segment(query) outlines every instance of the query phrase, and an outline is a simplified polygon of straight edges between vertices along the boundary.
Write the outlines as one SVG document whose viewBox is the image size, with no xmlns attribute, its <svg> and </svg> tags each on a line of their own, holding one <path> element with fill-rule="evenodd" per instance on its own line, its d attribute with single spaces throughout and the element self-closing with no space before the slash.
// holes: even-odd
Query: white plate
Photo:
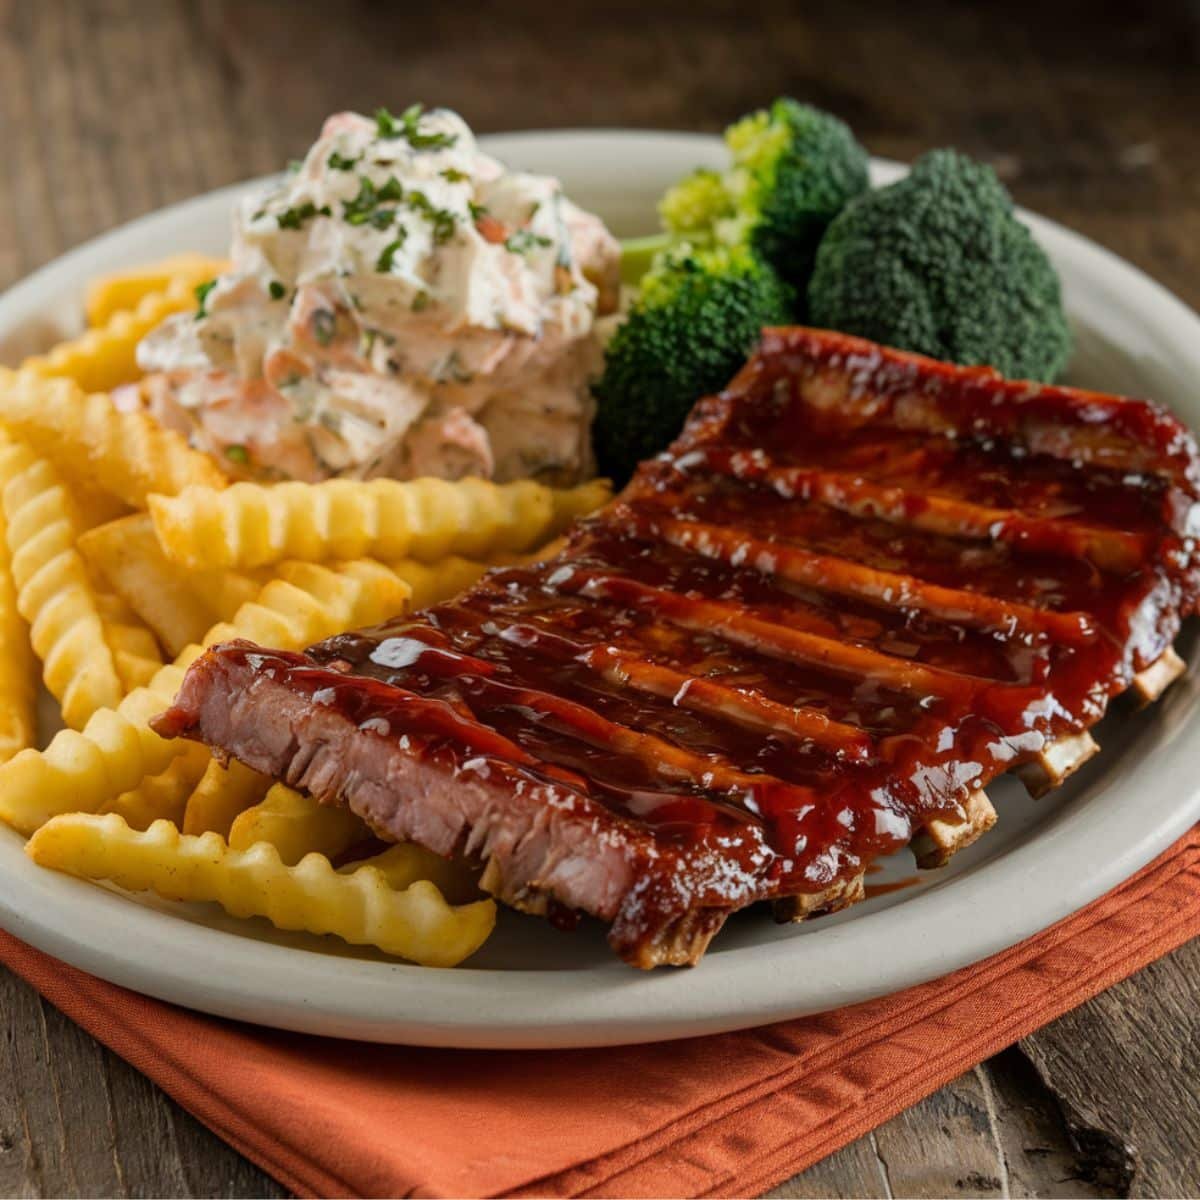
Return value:
<svg viewBox="0 0 1200 1200">
<path fill-rule="evenodd" d="M 777 927 L 763 914 L 748 911 L 732 919 L 695 971 L 634 972 L 611 957 L 596 926 L 565 936 L 540 921 L 505 912 L 493 941 L 468 966 L 452 971 L 397 965 L 324 939 L 279 935 L 262 923 L 240 923 L 198 906 L 182 909 L 101 889 L 31 865 L 11 831 L 0 832 L 0 922 L 15 935 L 95 975 L 182 1005 L 276 1027 L 380 1041 L 467 1047 L 563 1047 L 657 1040 L 745 1027 L 861 1001 L 933 978 L 999 951 L 1063 918 L 1125 879 L 1200 820 L 1200 756 L 1191 743 L 1200 730 L 1197 681 L 1189 676 L 1149 711 L 1134 715 L 1120 704 L 1098 732 L 1105 751 L 1064 788 L 1036 806 L 1010 778 L 989 788 L 1002 818 L 994 832 L 919 883 L 802 927 Z M 1193 426 L 1200 426 L 1200 318 L 1143 274 L 1097 246 L 1042 218 L 1027 218 L 1061 272 L 1077 343 L 1072 382 L 1159 398 Z M 696 165 L 721 163 L 717 139 L 666 133 L 567 131 L 486 138 L 487 148 L 515 165 L 560 175 L 570 196 L 604 216 L 620 236 L 652 230 L 655 200 L 668 184 Z M 82 283 L 98 273 L 187 249 L 224 252 L 231 206 L 244 187 L 232 187 L 180 204 L 116 230 L 49 265 L 0 299 L 0 361 L 79 325 Z M 874 883 L 913 876 L 908 852 L 891 859 Z M 879 163 L 878 177 L 893 178 L 899 167 Z"/>
</svg>

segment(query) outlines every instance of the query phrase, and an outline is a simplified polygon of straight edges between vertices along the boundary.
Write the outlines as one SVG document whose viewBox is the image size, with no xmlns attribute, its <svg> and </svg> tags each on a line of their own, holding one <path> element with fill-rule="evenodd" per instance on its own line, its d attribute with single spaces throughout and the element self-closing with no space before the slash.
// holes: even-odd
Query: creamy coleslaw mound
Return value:
<svg viewBox="0 0 1200 1200">
<path fill-rule="evenodd" d="M 400 116 L 332 115 L 301 165 L 265 194 L 247 199 L 235 216 L 231 269 L 204 294 L 200 312 L 172 317 L 139 345 L 140 398 L 159 419 L 217 458 L 232 477 L 315 481 L 335 476 L 538 478 L 563 483 L 586 477 L 592 470 L 589 430 L 593 409 L 588 383 L 601 367 L 595 319 L 616 307 L 620 248 L 598 218 L 572 205 L 555 179 L 508 170 L 478 149 L 472 131 L 456 113 L 413 107 Z"/>
</svg>

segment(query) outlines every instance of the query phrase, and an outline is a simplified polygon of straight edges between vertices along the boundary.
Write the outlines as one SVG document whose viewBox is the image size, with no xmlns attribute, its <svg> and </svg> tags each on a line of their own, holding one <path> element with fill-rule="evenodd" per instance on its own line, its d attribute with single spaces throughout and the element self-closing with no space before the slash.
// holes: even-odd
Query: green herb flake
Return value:
<svg viewBox="0 0 1200 1200">
<path fill-rule="evenodd" d="M 359 158 L 355 158 L 341 155 L 338 151 L 333 151 L 327 159 L 327 165 L 331 170 L 348 171 L 353 169 L 359 163 Z"/>
<path fill-rule="evenodd" d="M 207 298 L 217 283 L 217 279 L 213 278 L 196 285 L 193 290 L 198 304 L 197 311 L 195 315 L 197 320 L 207 316 Z"/>
<path fill-rule="evenodd" d="M 396 252 L 404 245 L 405 233 L 402 228 L 402 236 L 396 238 L 386 245 L 377 259 L 376 268 L 377 272 L 387 272 L 391 270 Z"/>
<path fill-rule="evenodd" d="M 268 286 L 268 290 L 270 295 L 273 300 L 281 300 L 286 294 L 286 287 L 279 281 L 273 279 Z"/>
<path fill-rule="evenodd" d="M 452 167 L 443 169 L 440 173 L 442 178 L 451 183 L 458 183 L 468 181 L 470 177 L 467 173 Z"/>
<path fill-rule="evenodd" d="M 425 133 L 420 130 L 419 124 L 424 105 L 417 103 L 410 106 L 397 119 L 385 108 L 377 109 L 375 115 L 378 137 L 386 140 L 405 139 L 413 149 L 422 150 L 449 149 L 457 143 L 457 135 L 442 133 Z"/>
<path fill-rule="evenodd" d="M 328 205 L 324 205 L 318 208 L 310 201 L 306 201 L 303 205 L 291 207 L 276 216 L 279 229 L 297 230 L 301 229 L 304 223 L 318 216 L 331 216 L 331 211 Z"/>
<path fill-rule="evenodd" d="M 416 312 L 421 312 L 428 308 L 431 302 L 428 292 L 420 291 L 414 297 L 411 304 L 411 311 Z"/>
<path fill-rule="evenodd" d="M 225 447 L 224 452 L 225 456 L 232 462 L 241 465 L 247 465 L 250 460 L 249 451 L 245 445 L 237 444 L 232 444 Z"/>
<path fill-rule="evenodd" d="M 504 244 L 506 249 L 513 253 L 524 254 L 528 252 L 536 246 L 544 248 L 551 246 L 551 239 L 543 235 L 535 234 L 531 231 L 526 229 L 522 229 L 514 232 L 506 239 Z"/>
</svg>

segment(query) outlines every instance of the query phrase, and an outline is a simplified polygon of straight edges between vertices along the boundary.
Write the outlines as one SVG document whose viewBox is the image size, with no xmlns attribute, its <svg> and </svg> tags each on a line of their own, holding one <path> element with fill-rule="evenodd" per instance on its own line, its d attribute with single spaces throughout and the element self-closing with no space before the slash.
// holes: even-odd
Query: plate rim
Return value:
<svg viewBox="0 0 1200 1200">
<path fill-rule="evenodd" d="M 981 960 L 1049 927 L 1125 880 L 1200 820 L 1200 785 L 1183 746 L 1189 726 L 1200 727 L 1200 708 L 1193 695 L 1187 718 L 1163 734 L 1166 758 L 1156 765 L 1159 791 L 1168 775 L 1179 790 L 1173 807 L 1147 826 L 1116 810 L 1103 836 L 1093 831 L 1092 801 L 1061 813 L 1026 844 L 897 906 L 789 941 L 737 948 L 710 955 L 696 972 L 635 972 L 616 960 L 599 966 L 552 971 L 480 969 L 467 964 L 452 971 L 332 956 L 188 922 L 86 882 L 35 867 L 23 852 L 23 838 L 8 829 L 0 832 L 0 925 L 29 944 L 100 978 L 167 1001 L 216 1015 L 297 1031 L 372 1041 L 469 1048 L 561 1048 L 657 1041 L 756 1026 L 893 993 Z M 178 225 L 190 214 L 233 199 L 262 180 L 249 180 L 179 201 L 125 223 L 53 259 L 0 295 L 0 334 L 39 314 L 49 293 L 69 282 L 77 289 L 106 262 L 135 262 L 126 246 L 148 227 Z M 1058 260 L 1066 258 L 1134 296 L 1155 322 L 1190 333 L 1193 352 L 1176 336 L 1174 352 L 1200 372 L 1200 316 L 1145 272 L 1086 237 L 1040 215 L 1018 210 Z M 688 146 L 710 154 L 720 140 L 713 134 L 612 128 L 535 130 L 480 136 L 483 148 L 599 143 Z M 1068 865 L 1081 839 L 1110 845 L 1093 870 L 1046 895 L 1037 878 L 1048 864 Z M 948 886 L 960 907 L 990 915 L 986 932 L 954 930 L 911 951 L 913 928 L 935 927 L 946 916 Z M 865 935 L 887 948 L 888 966 L 865 969 L 860 956 Z M 1040 892 L 1038 906 L 998 905 L 1015 888 Z M 833 963 L 843 970 L 815 985 L 793 973 Z M 873 158 L 873 168 L 886 179 L 904 170 L 902 164 Z M 1124 765 L 1131 787 L 1147 770 L 1145 762 Z M 743 985 L 751 974 L 756 984 L 749 998 Z M 910 947 L 906 960 L 895 953 L 901 943 Z M 480 995 L 505 1002 L 480 1005 Z"/>
</svg>

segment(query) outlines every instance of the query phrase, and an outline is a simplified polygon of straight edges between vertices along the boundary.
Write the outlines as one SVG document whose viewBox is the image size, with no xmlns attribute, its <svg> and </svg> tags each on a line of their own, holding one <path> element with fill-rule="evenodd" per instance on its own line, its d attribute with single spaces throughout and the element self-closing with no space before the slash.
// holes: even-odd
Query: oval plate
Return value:
<svg viewBox="0 0 1200 1200">
<path fill-rule="evenodd" d="M 206 906 L 178 906 L 100 888 L 33 866 L 15 833 L 0 829 L 0 924 L 30 944 L 109 981 L 182 1005 L 242 1020 L 318 1034 L 421 1045 L 495 1048 L 572 1047 L 669 1039 L 746 1027 L 850 1004 L 905 988 L 982 959 L 1057 922 L 1124 880 L 1200 820 L 1200 774 L 1191 742 L 1200 732 L 1197 683 L 1190 675 L 1150 710 L 1134 715 L 1121 702 L 1096 734 L 1105 751 L 1052 797 L 1035 805 L 1012 778 L 988 789 L 1002 818 L 996 828 L 941 871 L 917 876 L 907 851 L 888 860 L 872 884 L 904 884 L 834 917 L 783 928 L 755 910 L 733 917 L 697 969 L 639 973 L 614 960 L 597 925 L 564 936 L 540 921 L 505 912 L 493 939 L 469 965 L 453 970 L 424 969 L 392 962 L 332 940 L 280 934 L 261 921 L 238 922 Z M 1169 405 L 1193 427 L 1200 426 L 1200 318 L 1139 271 L 1096 245 L 1046 220 L 1023 213 L 1058 267 L 1078 343 L 1069 381 L 1105 390 L 1151 396 Z M 482 138 L 486 149 L 518 167 L 559 175 L 572 198 L 601 214 L 621 237 L 651 231 L 657 196 L 688 169 L 724 160 L 719 140 L 698 135 L 619 131 L 559 131 Z M 0 298 L 0 361 L 11 361 L 79 328 L 83 284 L 97 274 L 186 250 L 225 253 L 232 205 L 248 185 L 238 185 L 185 202 L 124 226 L 57 260 Z M 876 162 L 877 180 L 893 179 L 903 168 Z"/>
</svg>

